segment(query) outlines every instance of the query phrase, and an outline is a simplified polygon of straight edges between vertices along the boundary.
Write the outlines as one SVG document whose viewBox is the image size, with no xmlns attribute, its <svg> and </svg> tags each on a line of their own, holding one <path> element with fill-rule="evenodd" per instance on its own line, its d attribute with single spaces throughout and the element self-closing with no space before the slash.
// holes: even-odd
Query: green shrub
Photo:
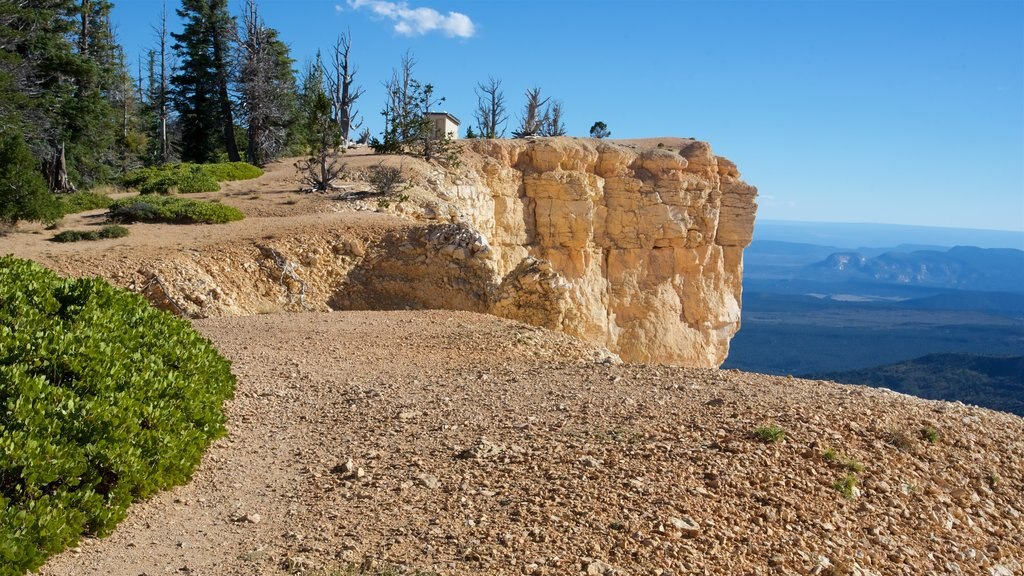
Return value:
<svg viewBox="0 0 1024 576">
<path fill-rule="evenodd" d="M 167 194 L 174 190 L 183 193 L 211 192 L 219 190 L 218 182 L 256 178 L 264 173 L 261 169 L 243 162 L 234 163 L 202 164 L 170 164 L 133 170 L 122 177 L 120 182 L 126 187 L 136 189 L 143 194 Z"/>
<path fill-rule="evenodd" d="M 129 503 L 189 479 L 209 443 L 224 433 L 223 401 L 232 396 L 235 379 L 226 360 L 184 321 L 149 306 L 142 297 L 113 287 L 101 279 L 63 279 L 35 264 L 7 257 L 0 258 L 0 575 L 19 575 L 42 564 L 47 557 L 73 544 L 82 533 L 106 536 L 125 515 Z"/>
<path fill-rule="evenodd" d="M 940 437 L 938 430 L 933 427 L 929 426 L 923 426 L 919 431 L 919 435 L 923 441 L 924 440 L 929 443 L 936 443 Z"/>
<path fill-rule="evenodd" d="M 124 237 L 129 234 L 129 230 L 123 226 L 115 225 L 107 225 L 98 230 L 81 231 L 77 230 L 67 230 L 59 233 L 53 237 L 53 241 L 65 243 L 68 242 L 75 242 L 83 240 L 94 240 L 118 238 Z"/>
<path fill-rule="evenodd" d="M 141 196 L 118 200 L 111 204 L 108 218 L 113 221 L 126 222 L 208 223 L 215 224 L 244 219 L 242 212 L 232 207 L 216 203 L 199 201 L 180 197 Z"/>
<path fill-rule="evenodd" d="M 60 207 L 62 215 L 74 214 L 90 210 L 104 208 L 108 208 L 113 201 L 109 196 L 93 192 L 85 191 L 56 196 Z"/>
<path fill-rule="evenodd" d="M 253 179 L 263 175 L 264 171 L 256 166 L 243 162 L 223 162 L 225 163 L 208 164 L 202 166 L 217 182 Z"/>
<path fill-rule="evenodd" d="M 756 438 L 767 443 L 772 443 L 784 440 L 785 438 L 785 430 L 780 426 L 772 424 L 774 425 L 765 426 L 755 429 L 753 433 Z"/>
<path fill-rule="evenodd" d="M 204 166 L 193 165 L 187 170 L 183 170 L 178 177 L 177 188 L 178 192 L 185 194 L 190 193 L 211 192 L 218 191 L 220 187 L 217 180 Z"/>
<path fill-rule="evenodd" d="M 46 182 L 39 172 L 36 161 L 26 145 L 21 134 L 10 130 L 0 130 L 0 223 L 12 226 L 19 220 L 40 221 L 56 221 L 62 216 L 60 206 L 48 189 Z"/>
</svg>

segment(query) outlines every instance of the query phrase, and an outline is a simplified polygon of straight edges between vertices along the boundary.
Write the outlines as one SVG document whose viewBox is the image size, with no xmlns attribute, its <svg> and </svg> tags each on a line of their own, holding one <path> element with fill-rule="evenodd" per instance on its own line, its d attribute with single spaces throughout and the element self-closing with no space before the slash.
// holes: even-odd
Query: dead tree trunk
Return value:
<svg viewBox="0 0 1024 576">
<path fill-rule="evenodd" d="M 50 169 L 48 174 L 49 186 L 52 192 L 75 192 L 76 188 L 70 181 L 67 172 L 65 149 L 65 145 L 62 141 L 59 146 L 55 148 L 53 158 L 50 164 Z"/>
</svg>

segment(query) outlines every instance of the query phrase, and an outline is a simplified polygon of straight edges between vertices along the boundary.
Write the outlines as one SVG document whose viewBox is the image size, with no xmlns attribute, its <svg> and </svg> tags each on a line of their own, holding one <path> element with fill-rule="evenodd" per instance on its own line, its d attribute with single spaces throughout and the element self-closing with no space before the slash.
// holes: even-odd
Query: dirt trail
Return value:
<svg viewBox="0 0 1024 576">
<path fill-rule="evenodd" d="M 924 574 L 929 573 L 1020 574 L 1024 542 L 1024 419 L 954 404 L 924 401 L 873 389 L 731 372 L 616 365 L 600 350 L 560 334 L 471 313 L 433 312 L 346 312 L 209 319 L 195 323 L 232 360 L 239 380 L 238 396 L 229 403 L 229 436 L 214 445 L 192 482 L 137 505 L 113 535 L 57 557 L 44 568 L 44 575 L 277 574 L 364 565 L 452 574 Z M 848 460 L 863 464 L 854 498 L 845 498 L 833 485 L 850 474 Z M 769 445 L 753 437 L 752 430 L 770 422 L 785 428 L 787 440 Z M 918 436 L 924 426 L 939 431 L 935 444 Z M 822 454 L 835 448 L 840 461 L 830 463 Z"/>
</svg>

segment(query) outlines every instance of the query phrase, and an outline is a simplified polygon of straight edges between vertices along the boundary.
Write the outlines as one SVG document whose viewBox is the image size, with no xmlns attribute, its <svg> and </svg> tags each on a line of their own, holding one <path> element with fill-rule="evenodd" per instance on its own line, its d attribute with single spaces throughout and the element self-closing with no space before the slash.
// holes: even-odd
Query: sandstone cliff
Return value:
<svg viewBox="0 0 1024 576">
<path fill-rule="evenodd" d="M 489 243 L 497 274 L 502 280 L 488 308 L 494 314 L 560 330 L 603 344 L 626 360 L 717 367 L 727 356 L 729 341 L 739 328 L 743 248 L 751 242 L 757 190 L 741 181 L 734 163 L 714 155 L 708 143 L 682 140 L 678 149 L 638 148 L 603 141 L 555 138 L 531 140 L 481 140 L 468 142 L 470 173 L 448 191 L 463 216 Z"/>
</svg>

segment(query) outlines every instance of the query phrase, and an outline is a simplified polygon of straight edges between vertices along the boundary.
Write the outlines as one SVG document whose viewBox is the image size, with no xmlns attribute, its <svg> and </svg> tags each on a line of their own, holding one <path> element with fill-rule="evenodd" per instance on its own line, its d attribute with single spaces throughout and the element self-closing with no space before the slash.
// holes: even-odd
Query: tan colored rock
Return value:
<svg viewBox="0 0 1024 576">
<path fill-rule="evenodd" d="M 743 248 L 749 244 L 754 227 L 756 188 L 741 182 L 735 163 L 714 155 L 708 143 L 688 140 L 679 152 L 654 148 L 637 150 L 605 141 L 556 138 L 531 140 L 488 140 L 468 142 L 469 181 L 453 199 L 465 219 L 486 237 L 494 252 L 495 271 L 505 279 L 488 310 L 495 314 L 561 330 L 603 344 L 626 360 L 715 367 L 726 358 L 730 339 L 739 328 Z M 527 258 L 549 262 L 552 270 L 541 282 L 523 274 L 522 262 Z"/>
</svg>

